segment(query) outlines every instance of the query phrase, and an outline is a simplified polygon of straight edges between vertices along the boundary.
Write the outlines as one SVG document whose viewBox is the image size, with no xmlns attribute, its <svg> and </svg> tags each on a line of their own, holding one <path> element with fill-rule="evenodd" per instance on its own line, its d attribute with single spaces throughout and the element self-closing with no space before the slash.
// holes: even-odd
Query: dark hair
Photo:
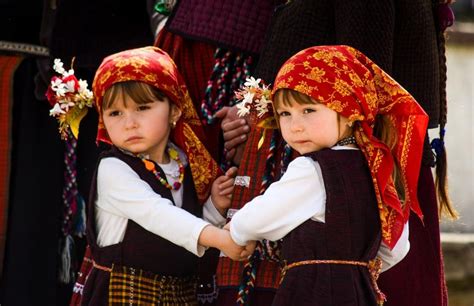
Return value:
<svg viewBox="0 0 474 306">
<path fill-rule="evenodd" d="M 106 90 L 103 98 L 102 109 L 105 110 L 113 106 L 118 96 L 125 95 L 130 97 L 135 103 L 140 104 L 145 104 L 150 103 L 157 100 L 164 101 L 167 96 L 162 91 L 155 87 L 143 82 L 139 81 L 127 81 L 125 82 L 116 83 Z"/>
<path fill-rule="evenodd" d="M 284 105 L 288 106 L 292 105 L 290 101 L 295 101 L 299 104 L 315 104 L 315 102 L 311 97 L 307 95 L 291 89 L 280 89 L 278 90 L 277 90 L 273 97 L 273 101 L 274 109 L 281 103 Z"/>
<path fill-rule="evenodd" d="M 447 122 L 447 98 L 446 89 L 447 73 L 445 41 L 446 41 L 444 30 L 437 29 L 440 77 L 440 82 L 439 86 L 440 92 L 440 140 L 443 144 L 441 154 L 437 154 L 436 159 L 436 172 L 435 183 L 437 191 L 437 196 L 439 204 L 439 210 L 440 218 L 444 213 L 453 219 L 458 219 L 458 213 L 454 208 L 448 194 L 447 171 L 447 157 L 444 142 L 444 129 Z M 437 27 L 441 27 L 438 23 Z"/>
</svg>

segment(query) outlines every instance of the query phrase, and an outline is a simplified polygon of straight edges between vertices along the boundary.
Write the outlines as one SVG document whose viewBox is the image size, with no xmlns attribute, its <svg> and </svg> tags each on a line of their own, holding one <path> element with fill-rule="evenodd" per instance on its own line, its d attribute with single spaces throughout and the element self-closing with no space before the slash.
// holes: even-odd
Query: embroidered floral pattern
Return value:
<svg viewBox="0 0 474 306">
<path fill-rule="evenodd" d="M 359 51 L 349 46 L 320 46 L 306 49 L 297 53 L 284 64 L 276 78 L 273 92 L 283 88 L 292 89 L 308 95 L 349 119 L 350 123 L 356 123 L 354 133 L 358 144 L 367 159 L 372 176 L 380 213 L 384 242 L 392 248 L 403 231 L 403 226 L 409 215 L 410 208 L 421 217 L 422 215 L 416 195 L 418 177 L 424 138 L 426 132 L 428 117 L 412 96 L 401 86 L 373 62 Z M 394 149 L 390 152 L 389 148 L 373 136 L 373 127 L 376 114 L 386 115 L 396 129 L 398 140 Z M 400 164 L 406 196 L 405 202 L 401 203 L 397 196 L 391 176 L 394 159 Z"/>
<path fill-rule="evenodd" d="M 97 71 L 93 85 L 93 89 L 96 100 L 96 107 L 100 115 L 99 119 L 97 141 L 111 143 L 102 121 L 101 110 L 102 101 L 105 91 L 115 83 L 127 81 L 142 81 L 163 91 L 171 101 L 181 109 L 182 114 L 170 136 L 173 143 L 183 150 L 188 158 L 191 167 L 191 171 L 199 200 L 203 203 L 208 197 L 212 182 L 220 173 L 217 165 L 203 145 L 200 140 L 205 138 L 204 132 L 201 123 L 190 98 L 189 93 L 175 64 L 168 54 L 156 47 L 145 47 L 117 53 L 105 58 Z"/>
</svg>

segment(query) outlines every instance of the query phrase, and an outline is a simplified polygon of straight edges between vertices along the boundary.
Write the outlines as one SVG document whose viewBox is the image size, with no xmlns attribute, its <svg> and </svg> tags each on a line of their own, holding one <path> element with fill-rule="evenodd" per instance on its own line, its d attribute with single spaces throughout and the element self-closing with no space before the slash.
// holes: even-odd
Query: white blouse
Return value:
<svg viewBox="0 0 474 306">
<path fill-rule="evenodd" d="M 256 197 L 233 215 L 230 227 L 231 238 L 239 245 L 245 245 L 248 241 L 265 239 L 274 241 L 282 238 L 304 222 L 310 219 L 316 222 L 325 222 L 326 195 L 322 173 L 319 163 L 308 157 L 298 157 L 291 162 L 281 179 L 271 184 L 264 194 Z M 408 238 L 408 223 L 406 223 L 401 238 L 391 251 L 382 241 L 378 254 L 384 263 L 381 271 L 385 271 L 403 259 L 409 251 L 410 245 Z M 331 149 L 352 149 L 354 148 L 337 146 Z"/>
<path fill-rule="evenodd" d="M 209 197 L 203 208 L 203 219 L 198 218 L 182 209 L 183 188 L 171 191 L 175 205 L 169 200 L 154 192 L 148 183 L 142 180 L 132 168 L 120 159 L 112 157 L 102 159 L 99 165 L 97 176 L 97 194 L 95 219 L 97 235 L 97 244 L 102 247 L 118 243 L 122 241 L 124 237 L 128 220 L 132 220 L 147 230 L 175 244 L 183 247 L 187 250 L 199 256 L 203 255 L 206 249 L 205 247 L 198 245 L 198 239 L 203 228 L 209 224 L 207 221 L 217 226 L 223 226 L 227 220 L 217 211 Z M 172 160 L 169 164 L 160 164 L 170 184 L 177 180 L 176 172 L 178 168 L 176 161 Z"/>
</svg>

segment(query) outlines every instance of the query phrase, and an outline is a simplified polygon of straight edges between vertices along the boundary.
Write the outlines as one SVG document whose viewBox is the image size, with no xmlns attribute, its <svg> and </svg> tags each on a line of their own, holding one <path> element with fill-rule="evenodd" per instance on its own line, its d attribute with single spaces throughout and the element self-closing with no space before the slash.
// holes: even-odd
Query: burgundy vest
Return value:
<svg viewBox="0 0 474 306">
<path fill-rule="evenodd" d="M 289 264 L 300 261 L 309 260 L 346 260 L 367 262 L 375 257 L 380 245 L 381 237 L 379 214 L 370 173 L 365 159 L 361 151 L 355 150 L 324 150 L 307 155 L 320 163 L 327 197 L 326 204 L 325 223 L 308 220 L 289 233 L 283 240 L 283 256 Z M 376 305 L 376 300 L 370 281 L 369 273 L 366 267 L 351 265 L 317 264 L 295 267 L 288 270 L 275 298 L 273 305 L 312 305 L 330 306 L 349 305 Z"/>
<path fill-rule="evenodd" d="M 129 219 L 123 242 L 104 247 L 99 247 L 96 242 L 95 213 L 95 203 L 97 196 L 97 167 L 93 179 L 88 207 L 87 232 L 87 239 L 91 249 L 92 257 L 96 263 L 102 266 L 109 267 L 113 264 L 126 266 L 151 272 L 163 276 L 169 276 L 186 277 L 196 275 L 197 271 L 198 257 L 181 247 L 167 240 L 148 231 L 133 221 Z M 143 180 L 148 183 L 155 192 L 173 202 L 171 191 L 162 185 L 151 171 L 146 170 L 142 161 L 138 158 L 128 155 L 114 147 L 110 150 L 102 153 L 98 160 L 97 166 L 102 158 L 111 157 L 116 157 L 128 164 L 139 176 Z M 105 305 L 107 301 L 109 277 L 109 273 L 93 268 L 85 285 L 82 302 L 83 305 Z M 189 165 L 185 169 L 183 188 L 183 209 L 198 217 L 202 217 L 202 207 L 198 202 Z M 156 165 L 162 177 L 166 176 L 160 167 Z"/>
</svg>

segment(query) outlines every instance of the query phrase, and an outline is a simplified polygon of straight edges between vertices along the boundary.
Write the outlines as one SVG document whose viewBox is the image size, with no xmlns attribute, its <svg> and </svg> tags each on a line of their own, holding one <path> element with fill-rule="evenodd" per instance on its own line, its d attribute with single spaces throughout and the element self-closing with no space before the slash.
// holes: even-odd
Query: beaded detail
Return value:
<svg viewBox="0 0 474 306">
<path fill-rule="evenodd" d="M 341 146 L 345 146 L 351 144 L 356 144 L 356 140 L 354 136 L 350 136 L 345 138 L 344 138 L 340 140 L 336 143 L 336 145 Z"/>
<path fill-rule="evenodd" d="M 175 148 L 168 147 L 167 151 L 170 158 L 176 161 L 179 167 L 179 176 L 178 181 L 174 182 L 171 186 L 166 179 L 162 177 L 156 169 L 155 163 L 150 160 L 143 157 L 140 157 L 145 166 L 145 168 L 153 173 L 162 185 L 171 190 L 177 190 L 181 187 L 184 177 L 184 166 L 179 157 L 178 153 Z"/>
</svg>

